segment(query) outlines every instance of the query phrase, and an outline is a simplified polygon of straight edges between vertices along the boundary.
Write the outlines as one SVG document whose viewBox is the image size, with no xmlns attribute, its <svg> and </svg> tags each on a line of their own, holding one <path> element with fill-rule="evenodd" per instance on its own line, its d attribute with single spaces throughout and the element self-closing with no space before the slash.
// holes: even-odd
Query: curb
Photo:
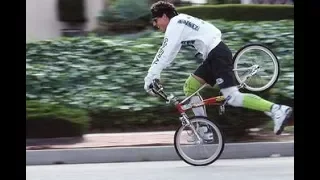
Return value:
<svg viewBox="0 0 320 180">
<path fill-rule="evenodd" d="M 59 145 L 64 144 L 77 143 L 82 142 L 84 141 L 84 137 L 80 136 L 82 137 L 65 137 L 55 138 L 33 139 L 26 139 L 26 145 L 29 146 L 36 146 L 44 144 L 56 145 L 55 144 Z"/>
<path fill-rule="evenodd" d="M 177 155 L 173 146 L 142 146 L 140 147 L 123 147 L 101 148 L 88 148 L 74 149 L 42 150 L 26 150 L 26 165 L 39 165 L 62 164 L 74 164 L 97 163 L 131 162 L 152 161 L 164 161 L 181 160 L 178 155 Z M 254 158 L 258 158 L 274 156 L 294 156 L 294 142 L 260 142 L 256 143 L 226 143 L 224 151 L 220 157 L 220 159 L 233 159 Z"/>
</svg>

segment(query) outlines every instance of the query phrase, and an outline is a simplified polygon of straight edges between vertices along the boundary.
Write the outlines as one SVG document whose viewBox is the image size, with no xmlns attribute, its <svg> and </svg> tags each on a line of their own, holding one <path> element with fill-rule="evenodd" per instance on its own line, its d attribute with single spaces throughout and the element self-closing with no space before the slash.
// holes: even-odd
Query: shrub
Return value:
<svg viewBox="0 0 320 180">
<path fill-rule="evenodd" d="M 94 32 L 105 33 L 111 32 L 114 33 L 121 33 L 134 32 L 142 30 L 149 26 L 150 24 L 151 17 L 149 12 L 149 8 L 148 1 L 146 0 L 126 1 L 128 0 L 118 0 L 113 2 L 110 6 L 102 10 L 100 15 L 97 18 L 99 23 L 99 27 Z"/>
<path fill-rule="evenodd" d="M 28 138 L 43 138 L 66 137 L 72 137 L 81 136 L 88 130 L 89 124 L 89 118 L 86 110 L 82 110 L 78 108 L 71 108 L 66 106 L 55 104 L 51 104 L 33 100 L 26 102 L 26 125 L 27 123 L 26 136 Z"/>
<path fill-rule="evenodd" d="M 143 89 L 143 79 L 156 52 L 161 45 L 163 36 L 162 33 L 154 33 L 151 35 L 132 41 L 117 38 L 84 37 L 64 38 L 57 40 L 28 43 L 26 47 L 26 97 L 29 99 L 39 99 L 57 102 L 61 102 L 85 108 L 91 108 L 104 107 L 108 108 L 140 110 L 147 107 L 160 105 L 153 98 L 147 97 Z M 294 63 L 293 58 L 294 52 L 293 41 L 294 37 L 293 32 L 293 21 L 261 22 L 257 23 L 253 22 L 234 22 L 212 21 L 223 33 L 223 39 L 230 47 L 233 53 L 242 46 L 247 43 L 256 42 L 265 44 L 271 48 L 278 56 L 281 67 L 281 72 L 279 80 L 275 87 L 272 91 L 285 94 L 289 97 L 293 98 L 293 68 Z M 190 51 L 183 48 L 176 58 L 171 67 L 163 71 L 162 75 L 162 79 L 169 91 L 174 93 L 183 97 L 182 86 L 189 73 L 194 71 L 198 64 L 195 60 L 193 51 Z"/>
<path fill-rule="evenodd" d="M 294 5 L 268 5 L 262 4 L 264 5 L 248 4 L 224 4 L 222 5 L 212 5 L 190 6 L 180 7 L 176 10 L 180 13 L 185 13 L 191 15 L 196 16 L 203 19 L 221 19 L 233 21 L 238 21 L 236 20 L 245 21 L 271 21 L 289 19 L 294 19 Z"/>
<path fill-rule="evenodd" d="M 143 131 L 156 130 L 175 130 L 180 126 L 179 115 L 174 107 L 163 104 L 157 107 L 145 108 L 141 110 L 134 111 L 130 110 L 113 109 L 96 109 L 89 112 L 90 116 L 92 119 L 91 127 L 90 131 L 97 132 L 127 132 L 143 130 Z M 227 142 L 235 142 L 246 136 L 246 129 L 258 127 L 272 120 L 262 112 L 228 106 L 227 105 L 225 114 L 220 115 L 217 106 L 207 106 L 206 109 L 208 117 L 218 123 L 225 134 Z M 205 89 L 201 94 L 205 98 L 219 94 L 216 88 Z M 286 98 L 286 102 L 280 101 L 287 105 L 293 106 L 293 100 Z M 272 93 L 259 94 L 263 97 L 268 99 Z M 187 113 L 190 114 L 191 111 Z"/>
<path fill-rule="evenodd" d="M 207 3 L 210 4 L 241 4 L 241 0 L 207 0 Z"/>
</svg>

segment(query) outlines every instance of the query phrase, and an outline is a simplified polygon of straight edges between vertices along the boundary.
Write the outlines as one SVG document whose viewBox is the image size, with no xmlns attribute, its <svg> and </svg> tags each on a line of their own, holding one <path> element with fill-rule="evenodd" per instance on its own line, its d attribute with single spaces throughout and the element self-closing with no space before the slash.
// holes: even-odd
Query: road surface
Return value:
<svg viewBox="0 0 320 180">
<path fill-rule="evenodd" d="M 114 163 L 94 164 L 78 164 L 31 166 L 26 166 L 26 180 L 200 180 L 204 179 L 225 180 L 278 180 L 294 180 L 294 157 L 272 157 L 274 158 L 240 159 L 220 159 L 210 166 L 200 167 L 191 166 L 181 161 L 169 161 L 147 162 Z"/>
</svg>

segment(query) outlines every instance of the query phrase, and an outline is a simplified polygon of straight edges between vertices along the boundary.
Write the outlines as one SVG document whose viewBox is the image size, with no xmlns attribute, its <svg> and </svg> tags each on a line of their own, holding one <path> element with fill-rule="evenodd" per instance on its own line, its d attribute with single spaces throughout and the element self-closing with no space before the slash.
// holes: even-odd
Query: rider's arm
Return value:
<svg viewBox="0 0 320 180">
<path fill-rule="evenodd" d="M 167 28 L 162 45 L 158 51 L 148 71 L 148 76 L 152 76 L 154 78 L 159 78 L 160 80 L 160 74 L 162 70 L 170 65 L 170 64 L 174 59 L 178 53 L 181 47 L 181 43 L 183 36 L 183 32 L 184 28 L 185 27 L 180 24 L 177 23 L 176 20 L 172 19 L 173 20 Z"/>
</svg>

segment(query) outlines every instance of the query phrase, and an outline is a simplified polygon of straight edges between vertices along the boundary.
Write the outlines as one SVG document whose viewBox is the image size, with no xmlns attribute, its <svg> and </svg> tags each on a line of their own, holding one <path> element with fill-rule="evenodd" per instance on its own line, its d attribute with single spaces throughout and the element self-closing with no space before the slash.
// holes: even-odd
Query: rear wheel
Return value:
<svg viewBox="0 0 320 180">
<path fill-rule="evenodd" d="M 248 44 L 237 51 L 234 57 L 234 72 L 236 79 L 238 83 L 243 85 L 244 88 L 250 91 L 256 92 L 260 92 L 268 90 L 273 87 L 279 78 L 280 72 L 279 62 L 275 54 L 267 47 L 263 45 L 259 44 Z"/>
</svg>

